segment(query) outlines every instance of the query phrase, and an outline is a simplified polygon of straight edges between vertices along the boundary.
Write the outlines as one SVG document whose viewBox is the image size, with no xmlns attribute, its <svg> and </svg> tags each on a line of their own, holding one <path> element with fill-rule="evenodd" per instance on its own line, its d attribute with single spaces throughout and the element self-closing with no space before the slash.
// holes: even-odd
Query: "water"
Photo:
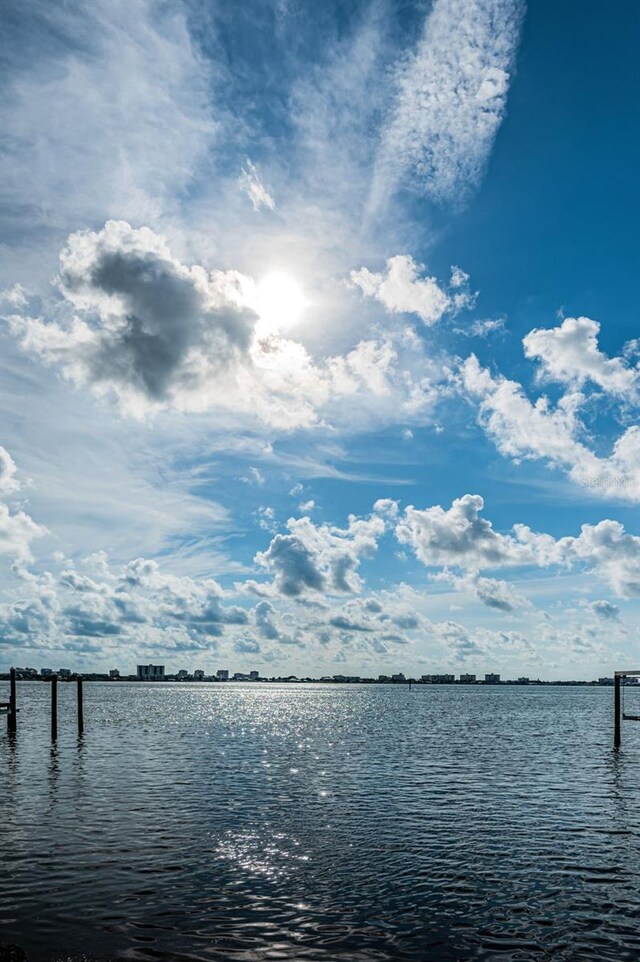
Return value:
<svg viewBox="0 0 640 962">
<path fill-rule="evenodd" d="M 624 723 L 622 752 L 611 751 L 612 689 L 559 688 L 353 686 L 85 684 L 85 736 L 75 736 L 75 685 L 60 685 L 60 736 L 54 749 L 48 739 L 48 685 L 19 682 L 20 729 L 13 744 L 0 728 L 0 941 L 22 944 L 32 962 L 82 957 L 139 960 L 445 960 L 635 960 L 640 956 L 640 724 Z M 626 698 L 640 708 L 640 692 L 627 692 Z"/>
</svg>

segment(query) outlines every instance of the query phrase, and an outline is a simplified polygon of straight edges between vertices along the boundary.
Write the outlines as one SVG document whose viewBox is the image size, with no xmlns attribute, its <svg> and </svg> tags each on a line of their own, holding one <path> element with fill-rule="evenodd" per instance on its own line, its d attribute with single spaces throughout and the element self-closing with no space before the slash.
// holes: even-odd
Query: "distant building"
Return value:
<svg viewBox="0 0 640 962">
<path fill-rule="evenodd" d="M 64 678 L 70 678 L 72 673 L 70 669 L 64 668 L 59 668 L 58 673 L 59 677 Z"/>
<path fill-rule="evenodd" d="M 420 676 L 423 682 L 435 684 L 452 684 L 455 680 L 455 676 L 452 674 L 428 674 Z"/>
<path fill-rule="evenodd" d="M 529 683 L 529 678 L 525 676 L 522 676 L 517 679 L 517 683 L 521 685 L 528 685 Z"/>
<path fill-rule="evenodd" d="M 38 674 L 37 669 L 28 667 L 22 668 L 16 666 L 16 676 L 19 678 L 28 679 L 37 678 Z"/>
<path fill-rule="evenodd" d="M 378 677 L 378 682 L 383 683 L 387 683 L 391 680 L 389 675 L 380 674 Z"/>
<path fill-rule="evenodd" d="M 258 671 L 255 670 L 251 670 L 249 674 L 249 679 L 253 681 L 258 681 L 260 676 Z"/>
<path fill-rule="evenodd" d="M 598 680 L 598 685 L 605 686 L 614 684 L 614 677 L 599 677 Z"/>
<path fill-rule="evenodd" d="M 485 684 L 499 684 L 501 680 L 500 674 L 496 673 L 485 673 Z"/>
<path fill-rule="evenodd" d="M 460 680 L 459 678 L 460 683 L 467 684 L 471 684 L 476 682 L 476 675 L 474 674 L 465 673 L 460 675 Z"/>
<path fill-rule="evenodd" d="M 247 681 L 249 676 L 245 673 L 239 672 L 235 672 L 233 676 L 233 680 L 238 681 Z"/>
<path fill-rule="evenodd" d="M 53 674 L 53 669 L 49 668 L 42 668 L 40 672 L 41 676 L 44 677 L 51 677 Z"/>
<path fill-rule="evenodd" d="M 165 669 L 163 665 L 137 665 L 137 679 L 140 681 L 159 681 L 164 680 L 165 674 Z"/>
<path fill-rule="evenodd" d="M 406 681 L 406 677 L 405 677 L 404 673 L 400 672 L 395 674 L 394 673 L 391 677 L 392 682 L 402 682 Z"/>
<path fill-rule="evenodd" d="M 224 669 L 220 669 L 216 671 L 216 676 L 219 681 L 228 681 L 229 677 L 229 671 Z"/>
<path fill-rule="evenodd" d="M 198 681 L 202 681 L 203 680 L 205 676 L 205 672 L 202 670 L 199 669 L 195 670 L 193 674 L 194 680 Z"/>
<path fill-rule="evenodd" d="M 113 669 L 109 671 L 109 677 L 114 680 L 116 680 L 120 678 L 120 673 L 118 669 Z"/>
<path fill-rule="evenodd" d="M 183 680 L 187 680 L 189 676 L 189 672 L 187 670 L 183 669 L 178 671 L 177 676 L 178 681 Z"/>
</svg>

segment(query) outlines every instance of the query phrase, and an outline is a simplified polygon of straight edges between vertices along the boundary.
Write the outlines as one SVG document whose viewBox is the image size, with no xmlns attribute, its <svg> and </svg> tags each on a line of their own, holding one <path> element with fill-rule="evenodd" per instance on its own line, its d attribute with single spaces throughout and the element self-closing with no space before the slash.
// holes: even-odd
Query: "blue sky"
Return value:
<svg viewBox="0 0 640 962">
<path fill-rule="evenodd" d="M 473 0 L 312 4 L 290 0 L 233 3 L 98 0 L 92 4 L 3 6 L 2 182 L 0 520 L 0 663 L 130 669 L 142 658 L 178 667 L 306 674 L 469 671 L 590 678 L 637 660 L 640 474 L 638 296 L 638 11 L 622 1 L 604 17 L 600 3 Z"/>
</svg>

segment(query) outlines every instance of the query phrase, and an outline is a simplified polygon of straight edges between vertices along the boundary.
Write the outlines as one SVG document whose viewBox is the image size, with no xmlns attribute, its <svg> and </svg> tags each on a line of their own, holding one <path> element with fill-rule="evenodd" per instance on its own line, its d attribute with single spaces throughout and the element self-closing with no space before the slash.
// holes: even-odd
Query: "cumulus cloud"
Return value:
<svg viewBox="0 0 640 962">
<path fill-rule="evenodd" d="M 526 544 L 513 535 L 504 535 L 496 531 L 490 521 L 479 516 L 484 506 L 483 497 L 476 495 L 467 494 L 453 501 L 449 510 L 438 505 L 422 510 L 409 505 L 395 527 L 395 533 L 400 543 L 408 545 L 413 549 L 417 557 L 427 566 L 444 566 L 451 565 L 472 569 L 492 568 L 536 563 L 536 553 Z"/>
<path fill-rule="evenodd" d="M 629 399 L 636 395 L 640 378 L 639 369 L 630 367 L 626 359 L 621 357 L 610 358 L 599 349 L 598 340 L 601 325 L 596 321 L 586 317 L 564 319 L 559 327 L 548 329 L 534 329 L 523 338 L 524 353 L 528 358 L 540 360 L 543 377 L 579 388 L 589 381 L 608 393 Z"/>
<path fill-rule="evenodd" d="M 596 600 L 589 603 L 585 607 L 600 619 L 607 621 L 619 621 L 620 611 L 619 607 L 606 600 Z"/>
<path fill-rule="evenodd" d="M 46 534 L 48 529 L 38 524 L 22 509 L 12 511 L 8 504 L 0 500 L 0 555 L 4 555 L 21 568 L 32 560 L 31 543 Z M 21 485 L 17 476 L 17 466 L 7 450 L 0 446 L 0 496 L 9 497 L 20 491 Z"/>
<path fill-rule="evenodd" d="M 17 477 L 17 468 L 13 459 L 9 453 L 4 447 L 0 446 L 0 495 L 5 496 L 15 493 L 20 490 L 21 485 Z"/>
<path fill-rule="evenodd" d="M 454 313 L 473 304 L 474 298 L 468 291 L 468 275 L 458 268 L 452 268 L 452 277 L 449 291 L 439 284 L 436 278 L 431 276 L 420 277 L 419 273 L 424 270 L 424 266 L 416 263 L 410 255 L 397 255 L 387 260 L 386 271 L 382 273 L 371 272 L 366 268 L 350 272 L 351 283 L 360 289 L 363 295 L 377 299 L 390 313 L 415 313 L 427 327 L 434 325 L 447 313 Z"/>
<path fill-rule="evenodd" d="M 253 279 L 234 270 L 207 272 L 201 265 L 187 266 L 173 256 L 165 239 L 147 228 L 134 229 L 124 221 L 109 221 L 101 231 L 82 231 L 71 235 L 61 254 L 57 285 L 63 300 L 54 320 L 15 312 L 7 321 L 23 350 L 60 369 L 64 377 L 79 385 L 87 385 L 97 396 L 114 395 L 125 413 L 139 417 L 165 408 L 194 413 L 215 409 L 262 421 L 284 430 L 319 423 L 322 413 L 339 416 L 344 407 L 334 402 L 346 397 L 357 398 L 364 418 L 370 408 L 385 417 L 396 417 L 398 408 L 408 416 L 416 415 L 432 402 L 433 388 L 423 365 L 414 377 L 408 369 L 400 370 L 398 350 L 390 339 L 361 341 L 345 354 L 328 357 L 317 364 L 301 343 L 275 334 L 261 336 L 259 329 L 259 295 Z M 349 413 L 352 425 L 354 408 Z"/>
<path fill-rule="evenodd" d="M 462 387 L 479 403 L 479 422 L 501 453 L 517 461 L 542 459 L 567 470 L 572 480 L 590 489 L 594 494 L 632 501 L 640 501 L 640 428 L 631 425 L 614 443 L 610 457 L 602 458 L 593 453 L 580 438 L 586 432 L 577 414 L 584 400 L 579 392 L 565 394 L 554 407 L 545 396 L 531 403 L 520 384 L 482 368 L 473 354 L 461 366 Z"/>
<path fill-rule="evenodd" d="M 247 194 L 254 210 L 258 211 L 262 208 L 266 208 L 270 210 L 274 210 L 276 205 L 271 195 L 264 185 L 261 179 L 257 169 L 251 161 L 247 159 L 238 179 L 238 185 L 243 192 Z"/>
<path fill-rule="evenodd" d="M 409 545 L 422 563 L 429 567 L 455 567 L 471 572 L 472 580 L 460 583 L 474 586 L 479 598 L 490 606 L 506 609 L 514 600 L 504 582 L 476 578 L 479 571 L 504 567 L 534 566 L 544 568 L 555 565 L 562 567 L 585 567 L 595 573 L 621 597 L 634 597 L 640 595 L 640 537 L 627 533 L 620 522 L 606 519 L 595 525 L 583 524 L 579 536 L 565 536 L 557 539 L 546 533 L 539 533 L 522 524 L 515 524 L 507 535 L 496 531 L 490 521 L 479 516 L 485 504 L 481 496 L 468 494 L 454 501 L 448 510 L 438 505 L 422 510 L 408 505 L 394 529 L 400 543 Z"/>
<path fill-rule="evenodd" d="M 422 35 L 413 54 L 399 65 L 396 76 L 397 95 L 390 121 L 383 133 L 372 194 L 372 205 L 376 208 L 408 174 L 421 191 L 437 202 L 459 201 L 480 179 L 504 114 L 524 5 L 520 0 L 465 0 L 464 5 L 455 0 L 435 0 L 425 22 Z"/>
<path fill-rule="evenodd" d="M 528 600 L 511 584 L 503 580 L 481 576 L 476 571 L 460 576 L 445 568 L 440 574 L 434 575 L 432 579 L 449 582 L 457 591 L 474 594 L 481 603 L 492 609 L 504 612 L 511 612 L 531 606 Z"/>
<path fill-rule="evenodd" d="M 369 519 L 361 519 L 351 516 L 345 529 L 325 524 L 316 525 L 307 517 L 287 521 L 288 534 L 279 534 L 274 537 L 267 550 L 256 554 L 256 563 L 274 575 L 271 585 L 255 585 L 256 589 L 295 598 L 310 593 L 349 593 L 361 591 L 362 582 L 357 572 L 361 559 L 375 553 L 379 538 L 385 533 L 386 525 L 382 518 L 374 514 Z"/>
<path fill-rule="evenodd" d="M 28 514 L 21 510 L 12 513 L 6 504 L 0 502 L 0 555 L 6 555 L 18 563 L 22 564 L 32 560 L 31 543 L 36 539 L 43 536 L 47 533 L 46 528 L 36 523 Z"/>
</svg>

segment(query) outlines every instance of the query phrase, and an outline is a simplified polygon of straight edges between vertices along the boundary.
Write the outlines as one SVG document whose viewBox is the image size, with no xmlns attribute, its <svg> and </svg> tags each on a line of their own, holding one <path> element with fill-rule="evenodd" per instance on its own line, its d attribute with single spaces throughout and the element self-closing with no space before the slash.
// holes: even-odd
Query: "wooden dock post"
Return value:
<svg viewBox="0 0 640 962">
<path fill-rule="evenodd" d="M 84 727 L 83 712 L 83 681 L 82 676 L 78 675 L 77 678 L 77 714 L 78 734 L 82 736 Z"/>
<path fill-rule="evenodd" d="M 51 740 L 57 740 L 57 713 L 58 701 L 57 697 L 58 693 L 57 688 L 58 678 L 57 674 L 53 674 L 51 678 Z"/>
<path fill-rule="evenodd" d="M 621 693 L 620 689 L 621 681 L 621 677 L 619 673 L 615 671 L 614 678 L 614 749 L 620 748 L 621 742 Z"/>
<path fill-rule="evenodd" d="M 10 735 L 16 733 L 17 729 L 17 710 L 16 687 L 16 672 L 13 666 L 10 670 L 10 699 L 7 720 L 7 731 Z"/>
</svg>

